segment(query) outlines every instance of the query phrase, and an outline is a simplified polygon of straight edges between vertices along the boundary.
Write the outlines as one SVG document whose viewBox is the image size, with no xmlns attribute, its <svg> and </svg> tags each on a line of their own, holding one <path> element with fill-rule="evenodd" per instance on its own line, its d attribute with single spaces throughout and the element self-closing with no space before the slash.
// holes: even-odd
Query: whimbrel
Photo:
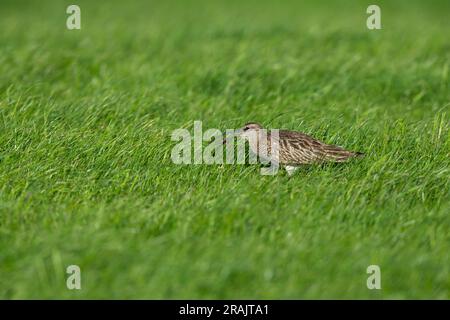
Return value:
<svg viewBox="0 0 450 320">
<path fill-rule="evenodd" d="M 363 156 L 363 153 L 359 152 L 350 151 L 338 146 L 326 144 L 304 133 L 295 131 L 283 130 L 279 130 L 275 131 L 268 132 L 258 123 L 252 122 L 244 126 L 225 138 L 224 143 L 236 136 L 248 140 L 251 151 L 256 154 L 261 158 L 270 160 L 284 166 L 288 174 L 291 175 L 297 170 L 300 165 L 328 162 L 344 162 L 352 158 Z M 271 151 L 278 150 L 275 152 Z"/>
</svg>

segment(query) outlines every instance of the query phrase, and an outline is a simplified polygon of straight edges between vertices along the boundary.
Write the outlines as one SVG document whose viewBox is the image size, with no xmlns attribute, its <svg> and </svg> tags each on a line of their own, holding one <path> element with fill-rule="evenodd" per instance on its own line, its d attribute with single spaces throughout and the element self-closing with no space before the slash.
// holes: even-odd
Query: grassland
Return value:
<svg viewBox="0 0 450 320">
<path fill-rule="evenodd" d="M 370 31 L 366 28 L 368 2 L 230 1 L 74 1 L 81 6 L 82 30 L 70 31 L 65 28 L 67 1 L 0 1 L 0 297 L 6 299 L 31 298 L 355 298 L 359 299 L 450 298 L 450 188 L 449 77 L 450 53 L 449 1 L 377 1 L 382 11 L 382 30 Z M 301 130 L 323 140 L 367 153 L 366 158 L 343 165 L 306 167 L 291 178 L 282 173 L 274 177 L 261 176 L 256 165 L 174 165 L 170 160 L 172 130 L 181 127 L 191 128 L 194 120 L 202 120 L 204 128 L 236 128 L 249 121 L 258 121 L 269 127 Z M 67 290 L 65 268 L 72 263 L 81 266 L 83 290 Z M 382 290 L 368 290 L 366 268 L 373 263 L 382 267 Z"/>
</svg>

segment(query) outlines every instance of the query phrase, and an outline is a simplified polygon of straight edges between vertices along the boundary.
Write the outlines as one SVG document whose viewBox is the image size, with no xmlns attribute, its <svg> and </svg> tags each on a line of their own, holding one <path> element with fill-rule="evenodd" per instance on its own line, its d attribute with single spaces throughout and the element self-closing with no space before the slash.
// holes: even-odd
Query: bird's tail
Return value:
<svg viewBox="0 0 450 320">
<path fill-rule="evenodd" d="M 324 147 L 325 158 L 332 161 L 339 162 L 343 162 L 347 161 L 352 158 L 359 158 L 364 157 L 364 153 L 360 152 L 356 152 L 347 150 L 341 147 L 336 146 L 332 145 L 328 145 Z"/>
</svg>

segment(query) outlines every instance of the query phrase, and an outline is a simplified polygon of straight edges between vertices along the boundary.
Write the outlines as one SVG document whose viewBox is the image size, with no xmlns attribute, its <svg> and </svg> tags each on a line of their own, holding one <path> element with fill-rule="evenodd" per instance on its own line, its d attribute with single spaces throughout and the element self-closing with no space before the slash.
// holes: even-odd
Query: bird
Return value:
<svg viewBox="0 0 450 320">
<path fill-rule="evenodd" d="M 363 157 L 365 153 L 347 150 L 342 147 L 325 143 L 306 134 L 301 132 L 288 130 L 265 130 L 262 125 L 256 122 L 249 122 L 239 129 L 225 136 L 223 143 L 224 144 L 237 137 L 247 140 L 251 151 L 262 159 L 271 161 L 283 166 L 289 176 L 293 175 L 300 166 L 328 162 L 345 162 L 353 158 Z"/>
</svg>

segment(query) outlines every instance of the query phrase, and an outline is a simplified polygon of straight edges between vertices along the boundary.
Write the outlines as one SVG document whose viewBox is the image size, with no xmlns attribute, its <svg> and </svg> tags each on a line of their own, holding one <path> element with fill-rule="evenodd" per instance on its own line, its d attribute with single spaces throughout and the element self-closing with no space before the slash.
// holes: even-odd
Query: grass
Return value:
<svg viewBox="0 0 450 320">
<path fill-rule="evenodd" d="M 382 30 L 370 31 L 365 27 L 369 2 L 229 1 L 75 1 L 81 8 L 82 30 L 69 32 L 65 27 L 67 1 L 0 1 L 0 249 L 0 297 L 6 299 L 31 298 L 265 298 L 449 299 L 450 295 L 450 222 L 449 43 L 448 1 L 378 1 L 382 11 Z M 192 130 L 193 120 L 203 120 L 203 128 L 236 128 L 249 121 L 258 121 L 272 128 L 301 130 L 323 140 L 367 153 L 366 158 L 346 164 L 305 167 L 290 178 L 283 173 L 273 177 L 261 176 L 256 165 L 174 165 L 170 160 L 172 130 L 183 126 Z M 82 290 L 67 290 L 65 268 L 74 263 L 82 268 Z M 368 290 L 366 268 L 372 264 L 380 265 L 382 290 Z"/>
</svg>

